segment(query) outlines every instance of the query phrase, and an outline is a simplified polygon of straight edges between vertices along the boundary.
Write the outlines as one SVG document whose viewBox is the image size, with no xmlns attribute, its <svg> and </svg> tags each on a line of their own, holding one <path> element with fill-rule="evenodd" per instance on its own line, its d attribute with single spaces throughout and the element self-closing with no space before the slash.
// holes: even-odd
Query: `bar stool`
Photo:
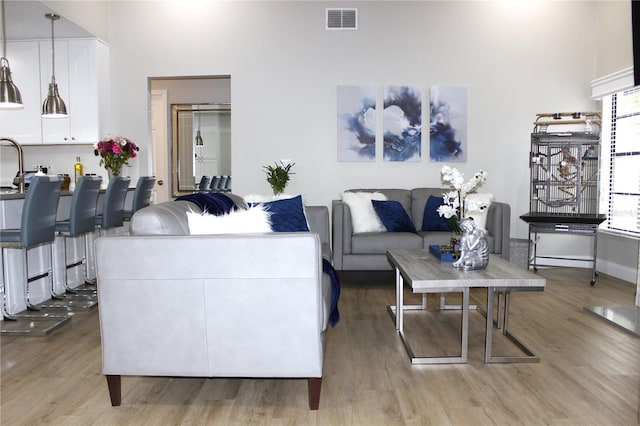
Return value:
<svg viewBox="0 0 640 426">
<path fill-rule="evenodd" d="M 97 176 L 80 176 L 72 197 L 69 219 L 55 222 L 55 230 L 58 236 L 62 237 L 62 258 L 64 262 L 64 270 L 62 274 L 56 274 L 56 281 L 63 281 L 63 286 L 66 294 L 57 294 L 53 292 L 53 300 L 44 302 L 39 306 L 49 308 L 78 308 L 84 310 L 90 309 L 98 304 L 91 294 L 83 296 L 83 304 L 73 300 L 69 300 L 69 296 L 73 297 L 78 293 L 78 289 L 69 288 L 67 270 L 84 264 L 84 271 L 83 282 L 87 280 L 87 234 L 95 231 L 96 214 L 97 204 L 102 178 Z M 82 259 L 68 264 L 66 245 L 67 238 L 74 238 L 83 236 L 83 248 Z M 58 251 L 55 244 L 54 249 L 54 258 Z"/>
<path fill-rule="evenodd" d="M 203 175 L 201 178 L 201 179 L 198 186 L 198 191 L 205 191 L 209 190 L 209 187 L 211 178 L 207 176 Z"/>
<path fill-rule="evenodd" d="M 220 183 L 218 189 L 220 191 L 225 191 L 227 187 L 227 184 L 229 177 L 230 176 L 224 175 L 221 177 Z"/>
<path fill-rule="evenodd" d="M 51 269 L 46 272 L 33 277 L 29 277 L 28 266 L 28 250 L 37 246 L 44 244 L 52 245 L 55 239 L 55 224 L 60 191 L 62 182 L 57 176 L 34 176 L 31 181 L 27 192 L 22 210 L 20 229 L 0 229 L 0 245 L 2 249 L 3 259 L 6 259 L 5 252 L 11 249 L 20 249 L 23 256 L 23 268 L 25 280 L 23 287 L 23 295 L 27 309 L 39 311 L 38 307 L 31 303 L 29 296 L 29 283 L 48 276 L 51 283 L 50 290 L 53 295 L 53 273 Z M 46 334 L 56 328 L 71 320 L 69 316 L 56 317 L 44 312 L 33 314 L 16 314 L 12 315 L 7 312 L 7 282 L 8 278 L 5 272 L 7 268 L 3 267 L 2 298 L 2 314 L 5 320 L 15 321 L 21 318 L 28 318 L 26 328 L 20 330 L 16 328 L 6 329 L 4 324 L 1 332 L 22 333 L 29 333 L 34 329 L 31 320 L 36 319 L 52 320 L 53 324 L 47 328 Z M 53 263 L 52 248 L 49 253 L 51 267 Z"/>
<path fill-rule="evenodd" d="M 110 178 L 104 197 L 102 212 L 96 218 L 96 225 L 101 236 L 107 230 L 123 226 L 124 220 L 124 208 L 126 196 L 130 181 L 130 177 L 119 176 L 115 176 Z"/>
<path fill-rule="evenodd" d="M 114 176 L 109 179 L 109 182 L 103 198 L 102 208 L 101 212 L 97 215 L 95 223 L 98 236 L 103 236 L 105 231 L 123 226 L 124 222 L 124 207 L 130 181 L 130 177 L 118 176 Z M 91 285 L 96 285 L 96 278 L 86 279 L 84 284 Z M 95 256 L 88 256 L 92 269 L 95 270 Z"/>
<path fill-rule="evenodd" d="M 124 210 L 124 220 L 129 221 L 134 213 L 138 210 L 149 205 L 151 200 L 152 192 L 156 179 L 154 176 L 144 176 L 139 178 L 133 195 L 132 206 L 132 210 Z"/>
<path fill-rule="evenodd" d="M 213 176 L 211 181 L 210 188 L 211 191 L 218 191 L 220 186 L 221 176 Z"/>
</svg>

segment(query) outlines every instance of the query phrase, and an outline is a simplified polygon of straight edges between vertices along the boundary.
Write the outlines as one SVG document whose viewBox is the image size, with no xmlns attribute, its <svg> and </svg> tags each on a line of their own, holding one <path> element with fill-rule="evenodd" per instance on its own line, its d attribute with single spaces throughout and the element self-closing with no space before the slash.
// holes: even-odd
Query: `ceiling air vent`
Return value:
<svg viewBox="0 0 640 426">
<path fill-rule="evenodd" d="M 332 8 L 330 9 L 326 9 L 326 30 L 357 30 L 357 9 L 353 8 Z"/>
</svg>

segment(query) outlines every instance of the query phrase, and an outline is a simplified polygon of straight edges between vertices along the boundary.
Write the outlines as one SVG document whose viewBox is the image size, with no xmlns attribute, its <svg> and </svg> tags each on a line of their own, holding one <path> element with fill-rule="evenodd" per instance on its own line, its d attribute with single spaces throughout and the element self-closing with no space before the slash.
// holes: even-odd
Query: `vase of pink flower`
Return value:
<svg viewBox="0 0 640 426">
<path fill-rule="evenodd" d="M 120 136 L 107 135 L 104 139 L 98 142 L 94 147 L 94 155 L 101 157 L 99 164 L 107 170 L 109 177 L 114 176 L 120 176 L 123 166 L 129 166 L 129 160 L 136 157 L 139 147 L 128 138 Z"/>
</svg>

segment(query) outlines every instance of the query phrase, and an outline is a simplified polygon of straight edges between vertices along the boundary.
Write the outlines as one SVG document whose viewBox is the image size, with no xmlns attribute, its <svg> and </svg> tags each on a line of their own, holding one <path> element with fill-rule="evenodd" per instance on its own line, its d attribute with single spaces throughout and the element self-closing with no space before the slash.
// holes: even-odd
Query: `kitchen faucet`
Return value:
<svg viewBox="0 0 640 426">
<path fill-rule="evenodd" d="M 24 165 L 23 150 L 21 145 L 16 141 L 10 138 L 2 137 L 1 136 L 0 141 L 1 142 L 5 141 L 10 143 L 17 149 L 18 153 L 18 174 L 17 178 L 18 182 L 18 189 L 19 193 L 25 193 L 24 170 Z"/>
</svg>

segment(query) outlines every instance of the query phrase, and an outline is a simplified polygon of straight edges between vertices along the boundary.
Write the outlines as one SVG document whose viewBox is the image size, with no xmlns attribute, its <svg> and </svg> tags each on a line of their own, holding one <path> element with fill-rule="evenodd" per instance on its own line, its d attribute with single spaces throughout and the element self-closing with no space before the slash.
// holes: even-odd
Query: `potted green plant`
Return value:
<svg viewBox="0 0 640 426">
<path fill-rule="evenodd" d="M 269 165 L 267 166 L 262 166 L 267 176 L 267 181 L 272 188 L 274 195 L 278 195 L 283 192 L 290 179 L 290 175 L 294 174 L 291 170 L 295 164 L 289 160 L 281 160 L 279 164 L 274 162 L 274 166 Z"/>
</svg>

